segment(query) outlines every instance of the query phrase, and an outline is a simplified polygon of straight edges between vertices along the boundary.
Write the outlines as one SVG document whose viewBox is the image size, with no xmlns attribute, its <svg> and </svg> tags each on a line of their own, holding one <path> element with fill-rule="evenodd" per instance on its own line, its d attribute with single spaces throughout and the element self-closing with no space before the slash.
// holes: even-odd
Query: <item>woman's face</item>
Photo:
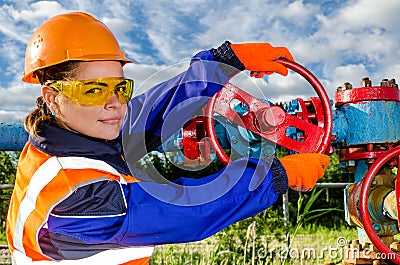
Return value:
<svg viewBox="0 0 400 265">
<path fill-rule="evenodd" d="M 66 124 L 69 128 L 85 135 L 97 138 L 109 140 L 117 138 L 119 134 L 124 118 L 126 112 L 127 104 L 122 104 L 115 93 L 108 102 L 100 106 L 87 106 L 76 104 L 61 94 L 55 98 L 58 109 L 56 112 L 56 117 Z M 84 80 L 111 77 L 124 77 L 122 66 L 119 61 L 93 61 L 89 62 L 83 62 L 79 72 L 73 79 Z"/>
</svg>

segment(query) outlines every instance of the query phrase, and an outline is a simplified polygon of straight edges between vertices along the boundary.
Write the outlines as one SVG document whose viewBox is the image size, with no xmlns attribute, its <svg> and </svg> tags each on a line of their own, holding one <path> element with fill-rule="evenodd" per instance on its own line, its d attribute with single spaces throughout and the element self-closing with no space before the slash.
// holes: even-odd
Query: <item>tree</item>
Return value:
<svg viewBox="0 0 400 265">
<path fill-rule="evenodd" d="M 15 180 L 17 165 L 18 159 L 21 152 L 5 151 L 0 151 L 0 184 L 14 184 Z M 12 189 L 0 189 L 0 199 L 1 203 L 0 210 L 0 235 L 4 235 L 5 231 L 6 221 L 9 203 L 10 198 L 12 193 Z"/>
</svg>

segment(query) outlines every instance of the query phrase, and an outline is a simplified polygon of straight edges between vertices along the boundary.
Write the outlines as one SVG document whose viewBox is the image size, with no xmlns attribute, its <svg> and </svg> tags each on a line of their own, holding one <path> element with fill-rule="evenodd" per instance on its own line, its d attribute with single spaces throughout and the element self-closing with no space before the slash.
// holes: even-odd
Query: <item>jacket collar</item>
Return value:
<svg viewBox="0 0 400 265">
<path fill-rule="evenodd" d="M 120 138 L 113 140 L 106 141 L 106 140 L 89 137 L 84 135 L 72 132 L 46 123 L 42 123 L 38 137 L 29 136 L 30 143 L 38 149 L 48 154 L 55 156 L 61 156 L 65 157 L 70 156 L 77 156 L 100 160 L 105 161 L 121 173 L 128 175 L 130 175 L 129 170 L 125 162 L 122 158 L 122 147 Z"/>
</svg>

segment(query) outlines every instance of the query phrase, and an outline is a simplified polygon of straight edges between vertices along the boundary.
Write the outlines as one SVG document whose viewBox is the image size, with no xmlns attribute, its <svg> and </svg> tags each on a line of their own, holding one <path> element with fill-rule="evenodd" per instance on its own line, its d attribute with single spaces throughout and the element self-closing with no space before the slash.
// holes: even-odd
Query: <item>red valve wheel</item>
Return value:
<svg viewBox="0 0 400 265">
<path fill-rule="evenodd" d="M 381 168 L 383 166 L 389 161 L 393 158 L 400 155 L 400 145 L 383 154 L 373 163 L 367 172 L 363 180 L 360 193 L 360 213 L 364 229 L 372 243 L 378 248 L 380 252 L 385 253 L 387 257 L 397 264 L 400 264 L 400 255 L 392 251 L 379 237 L 376 233 L 372 225 L 368 208 L 368 202 L 369 190 L 373 180 Z M 399 170 L 397 176 L 397 181 L 399 178 Z"/>
<path fill-rule="evenodd" d="M 225 165 L 232 161 L 226 154 L 217 139 L 214 124 L 213 113 L 215 112 L 237 124 L 239 124 L 247 129 L 264 138 L 287 148 L 287 149 L 301 153 L 310 153 L 314 152 L 321 153 L 326 153 L 330 143 L 330 139 L 332 131 L 332 111 L 329 98 L 324 88 L 317 78 L 309 71 L 298 63 L 289 60 L 285 58 L 280 58 L 275 61 L 296 72 L 306 79 L 313 87 L 321 101 L 324 119 L 323 128 L 308 122 L 292 115 L 288 114 L 279 106 L 272 106 L 250 95 L 229 83 L 211 99 L 206 107 L 206 131 L 212 146 L 217 156 Z M 230 103 L 233 99 L 237 99 L 247 105 L 249 109 L 245 115 L 240 116 L 230 108 Z M 304 132 L 305 138 L 300 142 L 286 136 L 286 129 L 290 127 L 294 127 Z M 255 122 L 256 119 L 261 117 L 262 124 Z"/>
</svg>

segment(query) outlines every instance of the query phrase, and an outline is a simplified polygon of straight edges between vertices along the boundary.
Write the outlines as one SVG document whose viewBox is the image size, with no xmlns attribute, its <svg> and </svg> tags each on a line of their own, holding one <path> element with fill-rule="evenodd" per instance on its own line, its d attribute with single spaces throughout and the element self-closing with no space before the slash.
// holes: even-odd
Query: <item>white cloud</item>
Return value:
<svg viewBox="0 0 400 265">
<path fill-rule="evenodd" d="M 130 64 L 125 67 L 126 75 L 136 80 L 136 88 L 143 90 L 184 70 L 186 66 L 182 64 L 165 67 L 168 65 L 187 60 L 194 54 L 201 50 L 217 46 L 227 39 L 236 42 L 266 41 L 276 46 L 285 46 L 289 48 L 297 62 L 309 68 L 322 82 L 332 99 L 336 87 L 347 81 L 357 86 L 362 77 L 369 76 L 377 85 L 382 78 L 394 78 L 400 80 L 400 53 L 398 47 L 400 40 L 400 18 L 397 13 L 400 8 L 400 1 L 388 0 L 373 1 L 367 0 L 356 0 L 328 6 L 318 1 L 274 1 L 252 0 L 241 2 L 231 0 L 223 1 L 136 1 L 88 0 L 58 1 L 7 1 L 8 4 L 0 4 L 0 37 L 2 41 L 0 48 L 1 67 L 5 80 L 0 80 L 0 98 L 5 99 L 0 104 L 0 109 L 10 109 L 11 104 L 17 104 L 26 109 L 33 104 L 35 97 L 33 92 L 22 92 L 24 85 L 20 81 L 23 65 L 23 57 L 27 40 L 34 30 L 48 17 L 64 12 L 80 10 L 91 13 L 109 26 L 130 58 L 137 60 L 139 64 Z M 259 89 L 273 102 L 296 97 L 307 97 L 313 94 L 312 90 L 298 75 L 291 73 L 287 78 L 274 75 L 264 79 L 256 79 L 248 83 L 237 80 L 239 84 L 255 93 Z"/>
<path fill-rule="evenodd" d="M 142 93 L 154 86 L 173 77 L 187 69 L 189 62 L 183 62 L 170 66 L 147 65 L 135 64 L 127 64 L 124 68 L 125 76 L 134 79 L 135 83 L 135 94 L 137 95 Z"/>
<path fill-rule="evenodd" d="M 329 90 L 329 94 L 333 99 L 334 92 L 336 88 L 342 85 L 346 82 L 348 82 L 352 84 L 354 88 L 359 87 L 362 78 L 369 76 L 369 74 L 364 65 L 360 64 L 354 65 L 355 64 L 351 64 L 349 65 L 339 66 L 335 68 L 332 72 L 332 76 L 334 77 L 329 83 L 330 87 L 326 90 Z"/>
<path fill-rule="evenodd" d="M 399 74 L 400 72 L 400 63 L 396 63 L 398 64 L 389 65 L 386 67 L 382 67 L 381 71 L 377 77 L 390 79 L 395 78 L 398 84 L 399 84 L 400 80 L 399 78 L 400 78 Z"/>
<path fill-rule="evenodd" d="M 0 123 L 20 122 L 22 122 L 27 115 L 29 113 L 24 111 L 4 110 L 1 110 L 0 108 Z"/>
<path fill-rule="evenodd" d="M 181 59 L 187 56 L 187 49 L 191 47 L 190 40 L 187 36 L 193 33 L 190 29 L 191 25 L 186 23 L 185 20 L 190 18 L 191 14 L 195 14 L 196 11 L 201 12 L 201 10 L 196 10 L 197 4 L 194 2 L 190 4 L 175 2 L 174 6 L 170 1 L 160 1 L 157 6 L 150 2 L 144 2 L 143 5 L 144 17 L 143 28 L 152 47 L 159 53 L 155 54 L 163 61 L 170 63 L 175 63 L 177 59 Z M 166 9 L 165 7 L 169 6 L 172 8 Z M 187 47 L 183 47 L 184 42 Z"/>
<path fill-rule="evenodd" d="M 13 7 L 11 6 L 5 5 L 0 8 L 0 32 L 6 37 L 23 43 L 27 41 L 29 35 L 24 33 L 20 26 L 17 25 L 17 23 L 11 15 L 10 17 L 10 13 L 14 12 Z"/>
<path fill-rule="evenodd" d="M 292 50 L 296 59 L 305 64 L 317 63 L 322 64 L 322 77 L 330 86 L 328 89 L 331 96 L 335 87 L 340 85 L 345 81 L 349 81 L 358 86 L 359 80 L 365 76 L 369 76 L 377 82 L 388 74 L 397 79 L 399 78 L 399 72 L 394 70 L 400 59 L 398 50 L 399 36 L 399 28 L 400 18 L 396 14 L 400 7 L 400 2 L 388 0 L 378 1 L 371 1 L 362 0 L 351 2 L 347 5 L 327 15 L 321 13 L 316 15 L 320 27 L 311 35 L 306 37 L 298 36 L 296 41 Z"/>
<path fill-rule="evenodd" d="M 280 11 L 279 16 L 286 19 L 291 22 L 294 23 L 302 25 L 307 26 L 306 21 L 313 17 L 316 13 L 320 12 L 319 8 L 317 5 L 309 4 L 304 4 L 303 1 L 295 1 L 287 5 L 285 9 L 284 8 L 285 12 L 281 12 Z"/>
<path fill-rule="evenodd" d="M 30 24 L 34 21 L 42 21 L 50 17 L 61 13 L 66 12 L 66 9 L 59 3 L 55 1 L 40 1 L 34 2 L 26 9 L 20 10 L 13 10 L 9 13 L 15 20 L 20 21 L 24 21 Z"/>
<path fill-rule="evenodd" d="M 25 54 L 25 50 L 21 49 L 15 41 L 9 39 L 5 39 L 0 45 L 0 59 L 9 63 L 4 65 L 3 74 L 13 81 L 16 77 L 20 78 L 24 64 L 23 60 L 21 60 Z M 6 85 L 3 80 L 0 80 L 0 85 Z M 1 69 L 3 67 L 0 65 Z"/>
<path fill-rule="evenodd" d="M 35 106 L 35 102 L 36 98 L 40 95 L 40 85 L 30 85 L 22 84 L 20 85 L 13 86 L 6 88 L 0 88 L 0 97 L 2 100 L 0 107 L 0 109 L 11 109 L 22 108 L 26 111 L 30 109 Z"/>
<path fill-rule="evenodd" d="M 400 20 L 398 13 L 400 9 L 400 2 L 393 0 L 383 0 L 377 1 L 363 0 L 359 0 L 341 10 L 338 15 L 341 19 L 342 25 L 350 25 L 354 29 L 363 29 L 367 27 L 379 27 L 384 28 L 388 30 L 399 31 L 398 27 Z"/>
<path fill-rule="evenodd" d="M 133 29 L 134 25 L 127 20 L 122 18 L 109 18 L 107 17 L 101 20 L 111 31 L 112 31 L 119 43 L 121 47 L 121 49 L 127 48 L 126 53 L 130 55 L 135 50 L 136 50 L 140 49 L 140 45 L 129 37 L 129 32 Z"/>
</svg>

